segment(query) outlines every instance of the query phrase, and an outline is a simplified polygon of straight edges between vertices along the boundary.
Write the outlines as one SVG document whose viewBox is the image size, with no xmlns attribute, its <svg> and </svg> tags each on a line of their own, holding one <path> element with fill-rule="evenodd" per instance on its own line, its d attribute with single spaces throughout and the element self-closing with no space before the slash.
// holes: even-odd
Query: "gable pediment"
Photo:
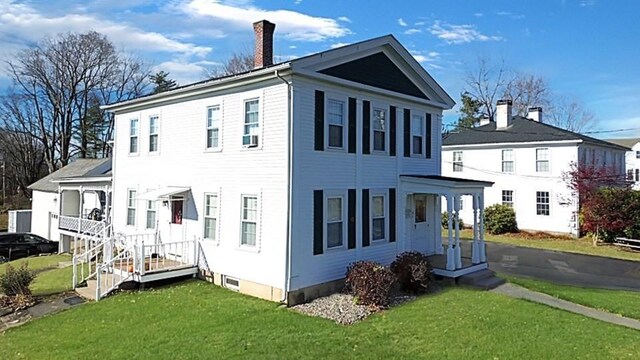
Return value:
<svg viewBox="0 0 640 360">
<path fill-rule="evenodd" d="M 381 51 L 370 55 L 327 68 L 318 71 L 319 73 L 387 90 L 424 99 L 432 100 L 383 52 Z"/>
</svg>

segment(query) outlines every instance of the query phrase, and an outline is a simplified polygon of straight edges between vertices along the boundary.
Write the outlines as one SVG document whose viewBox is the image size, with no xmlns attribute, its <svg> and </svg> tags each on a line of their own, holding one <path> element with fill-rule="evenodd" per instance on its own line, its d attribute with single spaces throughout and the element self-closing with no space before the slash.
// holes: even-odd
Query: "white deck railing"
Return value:
<svg viewBox="0 0 640 360">
<path fill-rule="evenodd" d="M 107 295 L 112 291 L 116 289 L 120 284 L 133 278 L 134 272 L 130 270 L 136 269 L 135 245 L 133 245 L 122 251 L 114 257 L 98 266 L 96 274 L 96 301 Z"/>
<path fill-rule="evenodd" d="M 103 231 L 105 229 L 106 223 L 102 221 L 91 220 L 77 217 L 65 216 L 59 216 L 59 224 L 58 228 L 64 230 L 72 231 L 78 233 L 93 235 L 100 235 Z"/>
<path fill-rule="evenodd" d="M 140 261 L 138 262 L 139 268 L 137 269 L 139 274 L 143 275 L 148 271 L 160 270 L 164 271 L 187 266 L 192 266 L 197 265 L 197 260 L 196 253 L 198 244 L 196 239 L 192 240 L 178 241 L 149 244 L 141 243 L 136 247 L 139 249 L 138 254 Z"/>
</svg>

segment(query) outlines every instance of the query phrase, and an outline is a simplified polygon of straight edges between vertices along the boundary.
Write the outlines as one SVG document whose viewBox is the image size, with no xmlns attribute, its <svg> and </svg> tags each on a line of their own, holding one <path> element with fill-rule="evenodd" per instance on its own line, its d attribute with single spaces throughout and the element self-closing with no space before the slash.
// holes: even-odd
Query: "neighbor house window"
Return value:
<svg viewBox="0 0 640 360">
<path fill-rule="evenodd" d="M 327 200 L 327 247 L 329 249 L 343 246 L 343 197 L 329 197 Z"/>
<path fill-rule="evenodd" d="M 549 172 L 549 149 L 547 148 L 538 148 L 540 149 L 536 149 L 536 172 Z"/>
<path fill-rule="evenodd" d="M 159 118 L 158 116 L 151 116 L 149 119 L 149 152 L 157 152 L 159 147 L 159 138 L 158 134 Z"/>
<path fill-rule="evenodd" d="M 418 115 L 413 115 L 411 123 L 412 145 L 412 151 L 414 155 L 418 155 L 423 153 L 423 137 L 424 131 L 423 127 L 424 121 L 423 117 Z"/>
<path fill-rule="evenodd" d="M 136 214 L 136 197 L 137 193 L 136 190 L 128 190 L 127 195 L 127 225 L 135 226 Z"/>
<path fill-rule="evenodd" d="M 513 208 L 513 190 L 502 190 L 502 204 L 510 207 Z"/>
<path fill-rule="evenodd" d="M 373 113 L 373 147 L 374 151 L 385 151 L 386 148 L 385 143 L 386 119 L 386 114 L 385 110 L 381 109 L 374 108 Z"/>
<path fill-rule="evenodd" d="M 461 151 L 454 151 L 453 154 L 453 171 L 456 172 L 462 172 L 463 170 L 463 152 Z"/>
<path fill-rule="evenodd" d="M 550 201 L 549 192 L 545 192 L 537 191 L 536 194 L 536 211 L 537 215 L 541 215 L 548 216 L 550 215 Z"/>
<path fill-rule="evenodd" d="M 146 220 L 146 228 L 149 229 L 154 229 L 156 226 L 156 202 L 154 201 L 147 201 Z"/>
<path fill-rule="evenodd" d="M 640 181 L 640 169 L 635 169 L 635 181 Z"/>
<path fill-rule="evenodd" d="M 508 173 L 512 173 L 514 170 L 514 163 L 513 150 L 509 149 L 507 150 L 502 150 L 502 172 Z"/>
<path fill-rule="evenodd" d="M 130 144 L 129 153 L 138 153 L 138 138 L 139 134 L 138 119 L 131 119 L 130 122 Z"/>
<path fill-rule="evenodd" d="M 258 146 L 260 126 L 259 123 L 259 99 L 245 101 L 244 129 L 243 136 L 243 145 L 249 147 L 254 147 Z"/>
<path fill-rule="evenodd" d="M 628 171 L 627 169 L 627 180 L 632 181 L 634 181 L 634 171 L 633 169 L 629 169 Z"/>
<path fill-rule="evenodd" d="M 218 223 L 218 194 L 205 194 L 204 219 L 204 239 L 211 240 L 216 240 L 217 229 Z"/>
<path fill-rule="evenodd" d="M 254 247 L 256 245 L 257 233 L 257 216 L 258 200 L 256 196 L 246 195 L 242 195 L 242 207 L 241 230 L 241 245 Z"/>
<path fill-rule="evenodd" d="M 212 106 L 207 108 L 207 144 L 206 149 L 215 149 L 219 148 L 220 118 L 220 106 Z"/>
<path fill-rule="evenodd" d="M 328 134 L 328 146 L 332 148 L 343 148 L 344 128 L 344 102 L 336 100 L 329 99 L 327 105 Z"/>
<path fill-rule="evenodd" d="M 372 240 L 383 240 L 386 238 L 385 223 L 385 197 L 381 195 L 373 195 L 372 198 Z"/>
<path fill-rule="evenodd" d="M 640 151 L 636 151 L 636 159 L 640 159 Z"/>
</svg>

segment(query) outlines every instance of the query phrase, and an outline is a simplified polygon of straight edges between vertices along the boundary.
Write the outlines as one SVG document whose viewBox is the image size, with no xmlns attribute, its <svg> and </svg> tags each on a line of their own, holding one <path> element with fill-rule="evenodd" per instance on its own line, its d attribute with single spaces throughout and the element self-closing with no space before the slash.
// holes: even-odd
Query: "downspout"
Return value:
<svg viewBox="0 0 640 360">
<path fill-rule="evenodd" d="M 279 70 L 274 71 L 275 76 L 281 80 L 287 85 L 288 91 L 288 96 L 287 133 L 289 138 L 287 142 L 288 151 L 287 174 L 288 177 L 287 182 L 288 187 L 287 196 L 287 218 L 286 241 L 285 277 L 286 283 L 280 302 L 285 302 L 287 299 L 287 295 L 290 288 L 291 278 L 291 243 L 292 223 L 291 219 L 292 213 L 292 197 L 293 190 L 292 186 L 293 180 L 293 175 L 292 171 L 293 167 L 293 143 L 294 139 L 293 132 L 293 85 L 279 74 Z"/>
</svg>

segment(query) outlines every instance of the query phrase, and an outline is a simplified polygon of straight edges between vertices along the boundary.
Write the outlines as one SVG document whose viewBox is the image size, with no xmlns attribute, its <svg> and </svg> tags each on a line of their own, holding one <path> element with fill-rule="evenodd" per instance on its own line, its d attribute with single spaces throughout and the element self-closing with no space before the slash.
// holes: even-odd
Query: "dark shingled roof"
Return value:
<svg viewBox="0 0 640 360">
<path fill-rule="evenodd" d="M 51 192 L 58 192 L 58 184 L 51 181 L 65 178 L 84 177 L 92 178 L 90 177 L 110 176 L 111 174 L 112 163 L 111 158 L 107 158 L 103 159 L 79 159 L 48 175 L 34 183 L 28 186 L 29 189 L 38 191 Z"/>
<path fill-rule="evenodd" d="M 496 130 L 496 123 L 492 122 L 483 126 L 467 129 L 463 129 L 453 133 L 447 134 L 443 140 L 443 146 L 448 146 L 478 144 L 490 144 L 530 142 L 567 141 L 573 140 L 600 146 L 604 146 L 626 151 L 630 150 L 626 147 L 566 130 L 550 125 L 542 123 L 529 119 L 517 116 L 513 117 L 511 125 L 504 129 Z"/>
</svg>

